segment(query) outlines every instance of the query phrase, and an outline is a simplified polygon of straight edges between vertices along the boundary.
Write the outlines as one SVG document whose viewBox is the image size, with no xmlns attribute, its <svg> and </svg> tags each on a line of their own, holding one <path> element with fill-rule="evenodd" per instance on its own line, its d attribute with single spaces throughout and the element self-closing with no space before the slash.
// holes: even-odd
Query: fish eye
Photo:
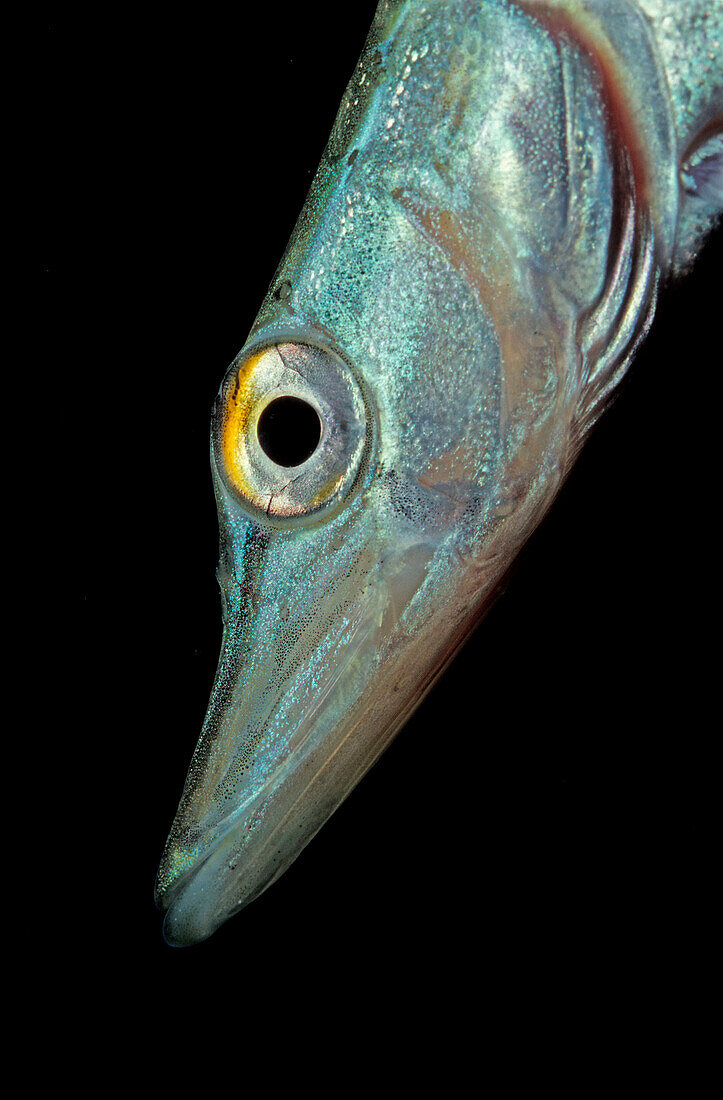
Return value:
<svg viewBox="0 0 723 1100">
<path fill-rule="evenodd" d="M 358 481 L 368 438 L 366 404 L 350 366 L 332 350 L 302 343 L 279 343 L 241 355 L 232 366 L 221 389 L 214 418 L 213 439 L 215 466 L 233 493 L 253 512 L 262 512 L 268 519 L 285 520 L 327 512 L 339 505 Z"/>
<path fill-rule="evenodd" d="M 287 468 L 299 465 L 307 461 L 314 453 L 321 437 L 321 423 L 318 413 L 310 403 L 294 396 L 277 397 L 266 405 L 259 417 L 257 427 L 257 437 L 262 450 L 276 464 Z"/>
</svg>

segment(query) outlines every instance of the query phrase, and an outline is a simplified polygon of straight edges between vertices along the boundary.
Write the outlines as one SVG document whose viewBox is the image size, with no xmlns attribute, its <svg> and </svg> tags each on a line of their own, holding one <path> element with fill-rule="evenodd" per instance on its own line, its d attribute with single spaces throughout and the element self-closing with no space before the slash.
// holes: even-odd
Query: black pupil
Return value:
<svg viewBox="0 0 723 1100">
<path fill-rule="evenodd" d="M 321 435 L 321 422 L 315 409 L 308 402 L 292 396 L 284 396 L 271 401 L 260 415 L 257 428 L 257 434 L 260 446 L 268 457 L 276 464 L 285 467 L 296 466 L 306 461 L 316 451 Z"/>
</svg>

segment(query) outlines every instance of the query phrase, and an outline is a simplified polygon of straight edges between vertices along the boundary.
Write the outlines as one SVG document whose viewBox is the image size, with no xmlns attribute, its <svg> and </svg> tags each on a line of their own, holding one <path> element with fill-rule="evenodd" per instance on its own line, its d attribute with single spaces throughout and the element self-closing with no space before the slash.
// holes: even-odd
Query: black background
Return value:
<svg viewBox="0 0 723 1100">
<path fill-rule="evenodd" d="M 100 975 L 97 1002 L 106 1008 L 129 992 L 135 1005 L 130 1032 L 176 1020 L 179 1002 L 196 1004 L 196 1022 L 226 997 L 279 998 L 295 1017 L 364 989 L 388 1015 L 432 994 L 436 1012 L 472 989 L 482 1005 L 513 1000 L 606 989 L 624 1005 L 633 990 L 667 989 L 675 974 L 689 982 L 687 1004 L 698 1000 L 712 942 L 714 742 L 719 719 L 718 567 L 721 234 L 709 244 L 694 275 L 664 295 L 656 323 L 615 404 L 594 433 L 551 513 L 523 551 L 505 594 L 399 738 L 278 884 L 203 945 L 181 951 L 166 947 L 152 899 L 155 870 L 205 710 L 220 640 L 220 606 L 214 577 L 217 531 L 207 455 L 211 404 L 228 364 L 243 342 L 297 217 L 376 6 L 368 1 L 350 6 L 276 4 L 251 17 L 247 10 L 146 13 L 115 5 L 82 19 L 52 6 L 42 10 L 31 48 L 37 161 L 33 199 L 39 233 L 37 297 L 43 370 L 54 380 L 53 460 L 70 490 L 58 494 L 64 560 L 56 581 L 63 627 L 57 648 L 71 702 L 72 736 L 52 739 L 48 765 L 62 788 L 62 841 L 51 905 L 42 907 L 43 939 L 65 959 Z"/>
</svg>

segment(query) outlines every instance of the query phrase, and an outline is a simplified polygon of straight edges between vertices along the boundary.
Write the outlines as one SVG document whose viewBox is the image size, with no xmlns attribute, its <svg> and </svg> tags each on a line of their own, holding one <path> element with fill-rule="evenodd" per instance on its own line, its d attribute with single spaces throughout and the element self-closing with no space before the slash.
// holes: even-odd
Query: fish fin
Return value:
<svg viewBox="0 0 723 1100">
<path fill-rule="evenodd" d="M 723 213 L 723 129 L 718 129 L 704 138 L 685 159 L 680 172 L 681 193 L 677 240 L 673 261 L 673 271 L 675 275 L 685 274 L 692 264 L 707 234 Z"/>
<path fill-rule="evenodd" d="M 723 132 L 718 132 L 699 146 L 687 160 L 681 171 L 681 177 L 685 193 L 723 208 Z"/>
</svg>

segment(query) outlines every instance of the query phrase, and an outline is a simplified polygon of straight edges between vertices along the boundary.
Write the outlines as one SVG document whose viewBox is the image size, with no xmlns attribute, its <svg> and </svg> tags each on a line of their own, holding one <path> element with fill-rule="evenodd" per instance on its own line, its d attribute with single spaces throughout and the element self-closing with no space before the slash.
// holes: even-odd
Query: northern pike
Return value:
<svg viewBox="0 0 723 1100">
<path fill-rule="evenodd" d="M 181 946 L 204 939 L 279 877 L 382 753 L 490 604 L 515 555 L 550 507 L 588 432 L 605 407 L 651 322 L 662 283 L 686 271 L 723 207 L 723 3 L 719 0 L 382 0 L 297 226 L 244 347 L 221 385 L 213 412 L 211 458 L 219 517 L 224 636 L 208 711 L 158 873 L 157 894 L 167 942 Z"/>
</svg>

